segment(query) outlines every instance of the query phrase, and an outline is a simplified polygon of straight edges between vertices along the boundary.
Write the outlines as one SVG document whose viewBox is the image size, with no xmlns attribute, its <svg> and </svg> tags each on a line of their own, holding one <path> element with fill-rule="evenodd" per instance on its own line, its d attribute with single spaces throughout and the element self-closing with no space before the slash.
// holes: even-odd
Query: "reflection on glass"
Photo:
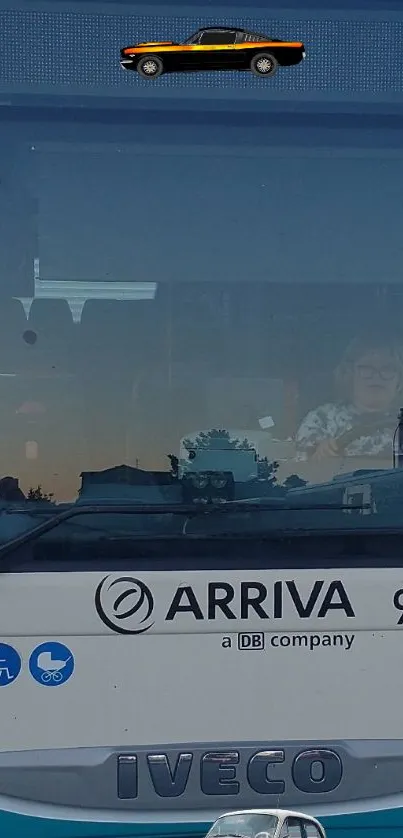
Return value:
<svg viewBox="0 0 403 838">
<path fill-rule="evenodd" d="M 401 201 L 402 159 L 386 120 L 383 133 L 366 133 L 345 113 L 320 119 L 314 109 L 291 116 L 275 109 L 268 119 L 267 107 L 254 100 L 254 107 L 227 109 L 225 126 L 219 110 L 206 109 L 195 126 L 182 103 L 175 113 L 131 110 L 135 142 L 122 143 L 122 112 L 108 111 L 108 129 L 101 120 L 95 131 L 84 118 L 72 120 L 68 142 L 63 127 L 19 130 L 10 122 L 0 143 L 8 178 L 0 187 L 3 211 L 13 206 L 0 241 L 8 268 L 0 276 L 0 459 L 3 478 L 13 476 L 24 495 L 63 504 L 88 496 L 133 497 L 133 487 L 122 480 L 122 468 L 171 476 L 169 461 L 176 464 L 175 478 L 193 470 L 200 489 L 205 478 L 196 472 L 216 470 L 213 497 L 220 500 L 222 472 L 231 472 L 243 491 L 255 492 L 257 486 L 298 488 L 359 469 L 390 469 L 393 464 L 393 442 L 402 395 L 401 294 Z M 87 475 L 103 474 L 97 490 Z M 190 20 L 179 40 L 198 28 Z M 302 120 L 297 142 L 294 120 Z M 193 465 L 188 456 L 193 447 L 197 455 Z M 264 31 L 257 19 L 251 30 Z"/>
<path fill-rule="evenodd" d="M 278 818 L 274 815 L 262 813 L 245 813 L 243 814 L 226 815 L 218 819 L 211 829 L 208 833 L 207 838 L 255 838 L 260 833 L 266 833 L 267 838 L 273 838 L 278 822 Z"/>
</svg>

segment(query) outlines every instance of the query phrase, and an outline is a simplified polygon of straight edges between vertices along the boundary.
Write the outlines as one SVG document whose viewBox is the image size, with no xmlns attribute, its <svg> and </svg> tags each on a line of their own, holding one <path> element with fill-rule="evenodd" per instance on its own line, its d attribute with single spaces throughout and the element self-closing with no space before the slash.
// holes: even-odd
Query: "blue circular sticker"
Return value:
<svg viewBox="0 0 403 838">
<path fill-rule="evenodd" d="M 19 653 L 11 646 L 0 642 L 0 686 L 6 686 L 12 683 L 18 676 L 21 670 L 21 659 Z"/>
<path fill-rule="evenodd" d="M 72 676 L 74 669 L 74 657 L 69 648 L 62 644 L 57 642 L 45 642 L 35 648 L 30 657 L 29 664 L 29 669 L 32 676 L 39 684 L 46 686 L 59 686 L 66 682 Z"/>
</svg>

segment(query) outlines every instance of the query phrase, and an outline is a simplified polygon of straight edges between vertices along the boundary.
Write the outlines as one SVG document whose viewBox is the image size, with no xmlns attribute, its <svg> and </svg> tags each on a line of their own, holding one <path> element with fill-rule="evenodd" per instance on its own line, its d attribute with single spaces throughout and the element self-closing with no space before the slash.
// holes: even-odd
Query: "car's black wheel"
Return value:
<svg viewBox="0 0 403 838">
<path fill-rule="evenodd" d="M 139 61 L 137 65 L 137 71 L 143 78 L 152 79 L 159 77 L 164 71 L 163 61 L 157 56 L 150 54 L 142 57 Z"/>
<path fill-rule="evenodd" d="M 253 73 L 258 76 L 263 77 L 273 76 L 277 71 L 278 67 L 278 63 L 275 57 L 269 53 L 263 52 L 254 56 L 251 61 L 250 68 Z"/>
</svg>

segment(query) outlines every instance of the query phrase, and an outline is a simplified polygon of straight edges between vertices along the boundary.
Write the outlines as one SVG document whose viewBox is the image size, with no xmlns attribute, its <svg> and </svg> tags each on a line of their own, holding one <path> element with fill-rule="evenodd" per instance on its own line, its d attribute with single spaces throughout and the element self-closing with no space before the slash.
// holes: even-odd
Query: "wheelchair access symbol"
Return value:
<svg viewBox="0 0 403 838">
<path fill-rule="evenodd" d="M 21 660 L 20 656 L 16 650 L 8 644 L 0 643 L 0 686 L 7 686 L 16 680 L 21 670 Z"/>
<path fill-rule="evenodd" d="M 72 676 L 74 669 L 74 658 L 72 652 L 63 644 L 56 642 L 45 642 L 34 649 L 30 657 L 29 664 L 29 669 L 32 676 L 37 682 L 45 686 L 59 686 L 66 682 Z"/>
</svg>

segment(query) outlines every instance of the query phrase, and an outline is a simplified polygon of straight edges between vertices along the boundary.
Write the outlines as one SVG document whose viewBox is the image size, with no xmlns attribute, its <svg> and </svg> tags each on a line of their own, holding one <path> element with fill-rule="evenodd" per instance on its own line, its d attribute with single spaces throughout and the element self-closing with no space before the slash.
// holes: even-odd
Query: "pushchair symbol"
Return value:
<svg viewBox="0 0 403 838">
<path fill-rule="evenodd" d="M 3 664 L 7 664 L 7 660 L 5 659 L 0 659 L 0 677 L 1 679 L 4 675 L 8 681 L 13 680 L 14 675 L 10 674 L 9 666 L 3 666 Z"/>
<path fill-rule="evenodd" d="M 63 679 L 63 675 L 61 671 L 71 659 L 71 655 L 65 660 L 53 660 L 50 652 L 43 652 L 38 655 L 37 664 L 38 669 L 43 670 L 40 677 L 43 683 L 48 683 L 52 681 L 55 683 L 60 683 Z"/>
</svg>

